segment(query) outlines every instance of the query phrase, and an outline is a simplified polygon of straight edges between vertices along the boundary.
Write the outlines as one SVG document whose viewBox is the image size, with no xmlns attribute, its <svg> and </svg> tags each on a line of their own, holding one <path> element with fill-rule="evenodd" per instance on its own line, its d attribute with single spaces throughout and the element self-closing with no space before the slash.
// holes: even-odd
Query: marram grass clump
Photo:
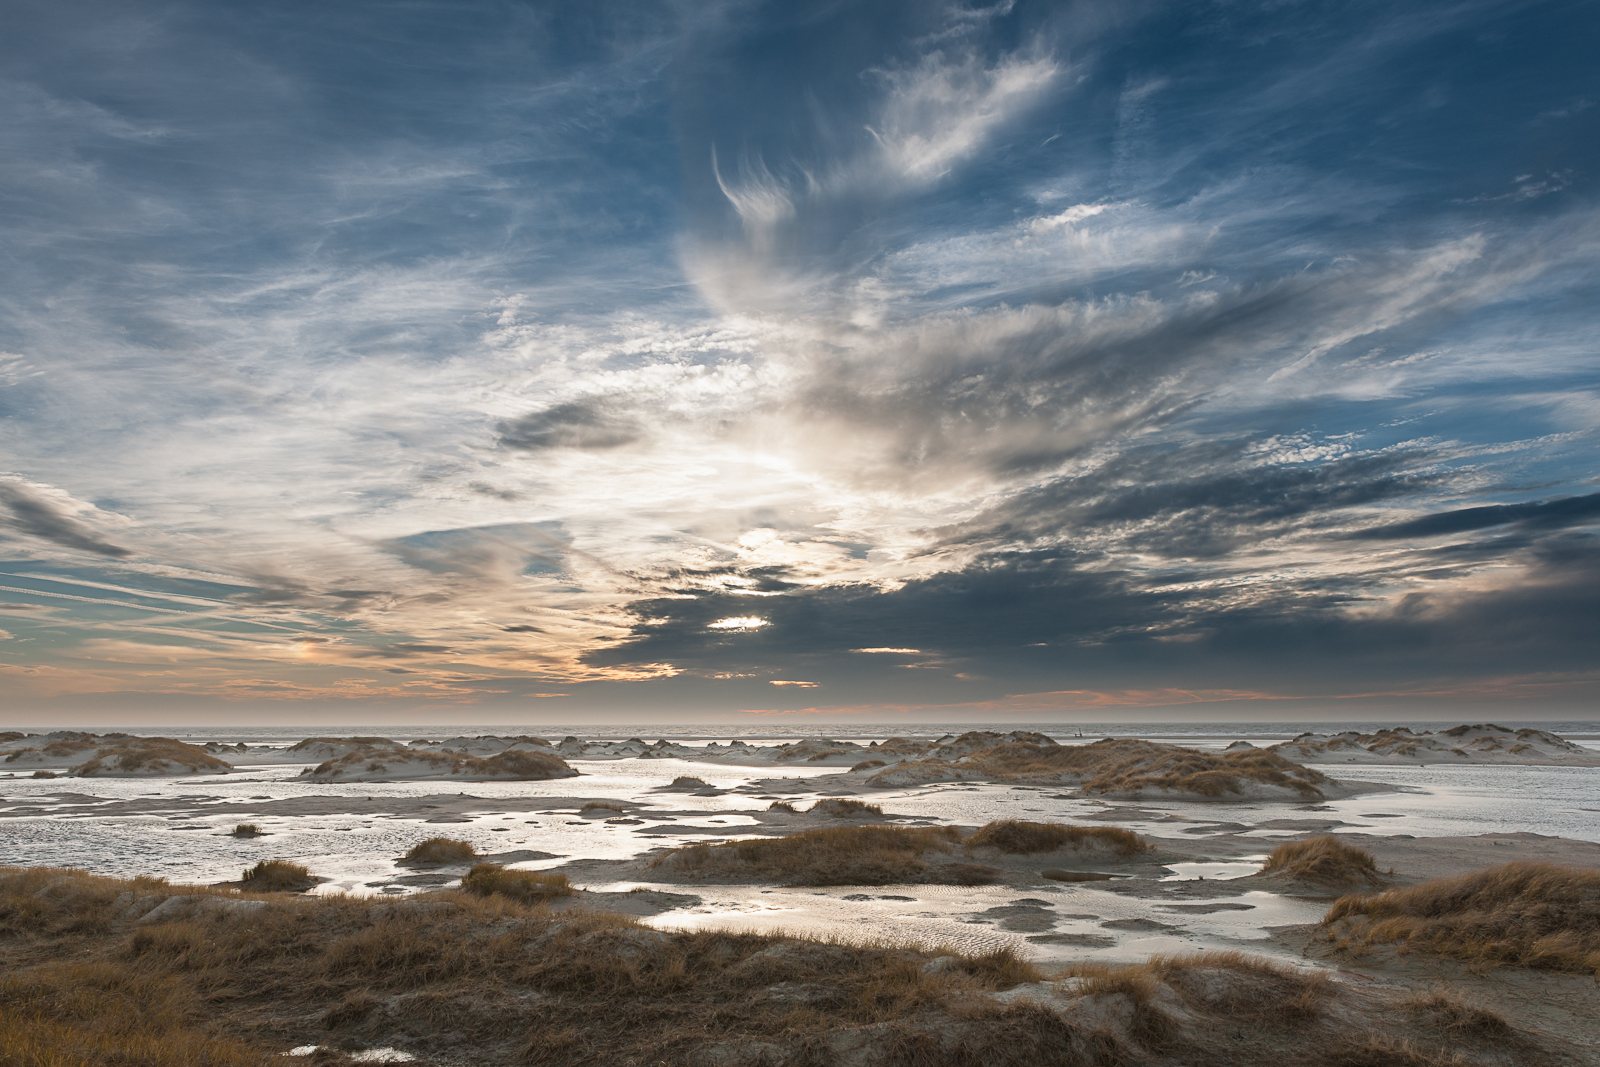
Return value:
<svg viewBox="0 0 1600 1067">
<path fill-rule="evenodd" d="M 1370 853 L 1345 843 L 1332 836 L 1326 836 L 1282 845 L 1269 855 L 1262 868 L 1262 874 L 1282 874 L 1303 881 L 1332 886 L 1359 884 L 1380 885 L 1383 880 Z"/>
<path fill-rule="evenodd" d="M 494 863 L 482 863 L 473 867 L 462 880 L 461 887 L 464 891 L 481 896 L 500 895 L 523 903 L 537 904 L 555 897 L 572 896 L 575 892 L 565 874 L 508 869 Z"/>
<path fill-rule="evenodd" d="M 264 831 L 256 824 L 252 823 L 241 823 L 236 825 L 231 834 L 231 836 L 242 838 L 251 838 L 264 835 Z"/>
<path fill-rule="evenodd" d="M 782 837 L 686 846 L 653 859 L 651 866 L 702 877 L 760 880 L 797 885 L 881 885 L 920 880 L 934 873 L 925 854 L 951 851 L 960 846 L 961 834 L 955 827 L 901 827 L 868 825 L 820 828 Z M 967 863 L 949 874 L 959 884 L 970 884 L 983 873 Z"/>
<path fill-rule="evenodd" d="M 808 810 L 809 813 L 839 817 L 875 816 L 882 817 L 884 812 L 881 806 L 847 798 L 826 798 L 818 801 Z"/>
<path fill-rule="evenodd" d="M 1080 850 L 1087 846 L 1108 848 L 1124 856 L 1133 856 L 1150 850 L 1154 847 L 1131 831 L 1115 827 L 1084 827 L 1055 822 L 1033 822 L 1017 820 L 1004 820 L 989 823 L 973 833 L 966 843 L 969 848 L 992 847 L 1007 854 L 1030 854 L 1054 851 L 1065 847 Z"/>
<path fill-rule="evenodd" d="M 1600 871 L 1567 868 L 1551 864 L 1520 862 L 1368 896 L 1349 896 L 1338 899 L 1323 920 L 1339 947 L 1356 950 L 1386 945 L 1479 963 L 1510 965 L 1600 976 Z"/>
<path fill-rule="evenodd" d="M 441 836 L 430 838 L 412 847 L 404 856 L 405 861 L 422 864 L 449 864 L 464 863 L 477 858 L 478 854 L 474 845 L 470 842 Z"/>
<path fill-rule="evenodd" d="M 594 813 L 599 814 L 607 812 L 622 814 L 626 810 L 623 804 L 613 801 L 589 801 L 580 806 L 579 813 Z"/>
<path fill-rule="evenodd" d="M 301 891 L 314 885 L 316 881 L 305 866 L 282 860 L 265 860 L 257 863 L 254 867 L 243 872 L 241 880 L 242 888 L 252 891 Z"/>
</svg>

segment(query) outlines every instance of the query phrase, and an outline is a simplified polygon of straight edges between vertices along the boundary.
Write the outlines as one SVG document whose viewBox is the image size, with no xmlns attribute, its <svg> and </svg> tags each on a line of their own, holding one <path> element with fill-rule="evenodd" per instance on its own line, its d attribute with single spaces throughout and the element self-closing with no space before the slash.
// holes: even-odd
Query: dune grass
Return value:
<svg viewBox="0 0 1600 1067">
<path fill-rule="evenodd" d="M 887 765 L 886 760 L 874 758 L 861 761 L 850 768 L 850 772 L 856 772 L 883 767 Z"/>
<path fill-rule="evenodd" d="M 769 804 L 768 811 L 790 814 L 799 814 L 798 809 L 791 803 L 787 801 L 777 800 Z"/>
<path fill-rule="evenodd" d="M 1152 850 L 1153 846 L 1131 831 L 1114 827 L 1084 827 L 1055 822 L 1034 822 L 1015 820 L 1003 820 L 989 823 L 972 834 L 966 841 L 968 848 L 991 847 L 1008 854 L 1030 854 L 1053 851 L 1063 848 L 1105 847 L 1127 857 Z"/>
<path fill-rule="evenodd" d="M 244 871 L 241 878 L 241 887 L 251 891 L 264 892 L 301 891 L 315 885 L 315 880 L 305 866 L 282 860 L 266 860 L 258 862 L 253 868 Z"/>
<path fill-rule="evenodd" d="M 1325 836 L 1303 841 L 1287 843 L 1274 849 L 1262 866 L 1261 874 L 1282 874 L 1303 881 L 1332 886 L 1339 886 L 1361 883 L 1374 886 L 1382 884 L 1383 880 L 1370 853 L 1346 843 L 1333 836 Z"/>
<path fill-rule="evenodd" d="M 623 804 L 613 801 L 589 801 L 580 806 L 579 813 L 594 812 L 603 812 L 607 811 L 620 814 L 626 811 Z"/>
<path fill-rule="evenodd" d="M 710 784 L 701 778 L 694 776 L 676 776 L 668 788 L 676 790 L 697 790 L 711 788 Z"/>
<path fill-rule="evenodd" d="M 1484 964 L 1510 965 L 1600 976 L 1600 872 L 1525 861 L 1373 895 L 1340 897 L 1323 919 L 1341 948 L 1357 950 L 1386 945 Z"/>
<path fill-rule="evenodd" d="M 528 904 L 536 904 L 557 897 L 571 896 L 575 892 L 565 874 L 509 869 L 493 863 L 482 863 L 473 867 L 461 881 L 461 890 L 481 896 L 497 895 Z"/>
<path fill-rule="evenodd" d="M 915 881 L 929 873 L 925 853 L 952 850 L 960 845 L 961 833 L 953 827 L 899 827 L 870 825 L 823 828 L 780 837 L 687 846 L 655 858 L 651 866 L 702 877 L 756 879 L 796 885 L 879 885 Z M 970 878 L 977 872 L 952 872 Z"/>
<path fill-rule="evenodd" d="M 126 737 L 117 742 L 100 748 L 94 757 L 73 769 L 73 773 L 84 777 L 108 773 L 137 773 L 141 771 L 172 771 L 180 769 L 190 773 L 218 773 L 232 770 L 231 765 L 209 754 L 201 747 L 168 738 L 154 737 Z"/>
<path fill-rule="evenodd" d="M 875 816 L 880 817 L 884 816 L 883 807 L 848 798 L 825 798 L 814 802 L 808 813 L 840 817 Z"/>
<path fill-rule="evenodd" d="M 1214 799 L 1243 794 L 1251 783 L 1290 790 L 1309 799 L 1324 796 L 1319 786 L 1329 780 L 1320 772 L 1295 764 L 1266 749 L 1212 753 L 1141 740 L 1109 738 L 1086 745 L 1063 746 L 1010 743 L 972 754 L 962 763 L 1001 780 L 1058 780 L 1065 775 L 1081 779 L 1085 791 L 1095 793 L 1135 793 L 1146 790 L 1185 792 Z"/>
<path fill-rule="evenodd" d="M 570 910 L 556 915 L 497 893 L 436 892 L 418 898 L 276 897 L 252 913 L 198 911 L 147 926 L 123 915 L 126 897 L 233 893 L 148 879 L 116 880 L 61 870 L 0 868 L 0 946 L 8 963 L 0 984 L 0 1063 L 12 1067 L 265 1067 L 293 1045 L 322 1045 L 308 1066 L 348 1064 L 347 1051 L 391 1045 L 434 1063 L 442 1045 L 456 1061 L 503 1067 L 549 1064 L 870 1064 L 880 1067 L 1122 1067 L 1151 1062 L 1241 1067 L 1420 1067 L 1453 1063 L 1544 1063 L 1525 1037 L 1474 1036 L 1448 1025 L 1447 1008 L 1393 1005 L 1371 990 L 1354 999 L 1329 982 L 1329 995 L 1347 998 L 1324 1013 L 1315 976 L 1229 953 L 1160 958 L 1131 968 L 1079 965 L 1081 993 L 1128 996 L 1135 1014 L 1123 1028 L 1113 1000 L 1094 1022 L 1031 1004 L 995 1004 L 985 994 L 1043 980 L 1038 971 L 1013 951 L 969 955 L 896 944 L 816 940 L 723 931 L 661 932 L 619 915 Z M 1464 1034 L 1467 1049 L 1488 1050 L 1489 1059 L 1453 1060 Z"/>
<path fill-rule="evenodd" d="M 405 861 L 422 864 L 452 864 L 463 863 L 477 858 L 478 853 L 474 845 L 467 841 L 438 836 L 424 840 L 411 848 L 403 856 Z"/>
<path fill-rule="evenodd" d="M 256 824 L 252 823 L 239 823 L 231 832 L 231 836 L 243 838 L 251 838 L 264 835 L 264 831 Z"/>
</svg>

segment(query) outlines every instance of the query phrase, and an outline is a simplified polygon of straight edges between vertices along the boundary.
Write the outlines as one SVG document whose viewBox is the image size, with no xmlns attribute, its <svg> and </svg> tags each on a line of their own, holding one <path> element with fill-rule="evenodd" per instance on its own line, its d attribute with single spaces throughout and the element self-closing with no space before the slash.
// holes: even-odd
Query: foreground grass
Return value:
<svg viewBox="0 0 1600 1067">
<path fill-rule="evenodd" d="M 1263 865 L 1261 873 L 1286 875 L 1299 880 L 1325 885 L 1336 886 L 1356 884 L 1378 885 L 1382 883 L 1373 856 L 1364 850 L 1347 844 L 1332 836 L 1325 836 L 1286 844 L 1275 848 Z"/>
<path fill-rule="evenodd" d="M 263 896 L 255 909 L 206 907 L 208 898 L 241 899 L 237 893 L 94 877 L 74 871 L 0 868 L 0 1063 L 13 1067 L 262 1067 L 293 1046 L 320 1045 L 307 1067 L 354 1067 L 348 1051 L 394 1046 L 428 1064 L 708 1067 L 1173 1067 L 1413 1067 L 1551 1063 L 1540 1047 L 1495 1016 L 1445 993 L 1405 1001 L 1234 952 L 1167 957 L 1128 967 L 1086 965 L 1055 987 L 1010 950 L 960 956 L 901 945 L 835 943 L 714 931 L 664 933 L 624 917 L 569 909 L 557 915 L 494 893 L 443 892 L 402 900 Z M 139 918 L 175 894 L 183 906 L 147 923 Z M 993 997 L 1027 982 L 1015 1004 Z"/>
<path fill-rule="evenodd" d="M 883 1026 L 883 1041 L 915 1043 L 919 1019 L 957 1019 L 974 1060 L 1003 1067 L 1068 1063 L 1070 1029 L 1045 1012 L 970 1003 L 973 994 L 1040 978 L 1010 951 L 954 959 L 954 966 L 930 973 L 928 952 L 902 947 L 817 943 L 794 938 L 723 933 L 664 934 L 615 915 L 567 911 L 558 917 L 500 894 L 438 893 L 422 899 L 276 898 L 247 918 L 201 910 L 150 925 L 133 925 L 128 900 L 161 898 L 178 891 L 152 879 L 131 883 L 60 870 L 0 868 L 0 947 L 9 962 L 0 991 L 0 1062 L 7 1066 L 234 1067 L 272 1062 L 289 1046 L 342 1040 L 354 1047 L 399 1043 L 425 1054 L 437 1035 L 471 1035 L 474 1061 L 504 1063 L 690 1063 L 709 1045 L 782 1041 L 802 1051 L 794 1064 L 831 1063 L 824 1040 L 844 1027 Z M 181 892 L 200 897 L 229 894 L 186 887 Z M 773 986 L 804 995 L 768 995 Z"/>
<path fill-rule="evenodd" d="M 1539 863 L 1513 863 L 1458 877 L 1438 880 L 1369 896 L 1347 896 L 1336 901 L 1323 920 L 1340 947 L 1357 950 L 1386 945 L 1479 963 L 1513 965 L 1600 976 L 1600 872 Z"/>
</svg>

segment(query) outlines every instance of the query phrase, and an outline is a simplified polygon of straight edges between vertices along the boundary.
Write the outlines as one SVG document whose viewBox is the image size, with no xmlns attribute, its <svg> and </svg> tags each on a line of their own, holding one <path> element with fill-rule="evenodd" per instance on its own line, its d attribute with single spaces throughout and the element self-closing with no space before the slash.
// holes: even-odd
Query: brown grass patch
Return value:
<svg viewBox="0 0 1600 1067">
<path fill-rule="evenodd" d="M 1479 963 L 1512 965 L 1600 976 L 1600 872 L 1539 863 L 1514 863 L 1370 896 L 1349 896 L 1338 899 L 1322 921 L 1326 925 L 1338 924 L 1336 935 L 1342 947 L 1357 949 L 1386 944 Z"/>
<path fill-rule="evenodd" d="M 1167 958 L 1137 968 L 1098 968 L 1089 992 L 1122 993 L 1135 1003 L 1131 1031 L 1089 1029 L 1042 1006 L 987 1003 L 982 994 L 1040 980 L 1038 972 L 1013 952 L 956 957 L 952 964 L 929 968 L 934 953 L 902 945 L 832 943 L 717 931 L 661 933 L 622 916 L 568 910 L 559 914 L 494 893 L 442 892 L 395 900 L 279 896 L 252 912 L 198 909 L 156 924 L 135 924 L 126 902 L 181 893 L 237 898 L 237 894 L 140 880 L 121 881 L 61 870 L 0 868 L 0 945 L 7 967 L 0 984 L 0 1063 L 13 1067 L 264 1067 L 293 1045 L 322 1045 L 307 1067 L 348 1063 L 345 1053 L 387 1044 L 433 1062 L 513 1064 L 788 1064 L 803 1067 L 854 1061 L 901 1067 L 1118 1067 L 1143 1061 L 1265 1067 L 1286 1063 L 1428 1067 L 1451 1062 L 1444 1053 L 1393 1042 L 1339 1043 L 1341 1033 L 1406 1033 L 1406 1009 L 1366 1027 L 1367 1015 L 1287 1023 L 1258 1011 L 1266 990 L 1302 997 L 1301 977 L 1230 954 Z M 1162 1010 L 1173 998 L 1217 1007 L 1180 1028 Z M 1497 1062 L 1536 1063 L 1537 1045 L 1497 1046 Z M 1260 983 L 1250 997 L 1229 993 L 1234 977 Z M 1453 1032 L 1436 1026 L 1423 1035 L 1443 1043 Z"/>
<path fill-rule="evenodd" d="M 791 802 L 779 800 L 771 803 L 767 810 L 770 811 L 792 814 L 799 814 L 798 810 Z"/>
<path fill-rule="evenodd" d="M 851 772 L 857 772 L 887 766 L 887 761 L 881 759 L 871 758 L 860 762 L 854 765 L 850 769 Z"/>
<path fill-rule="evenodd" d="M 1153 846 L 1131 831 L 1113 827 L 1084 827 L 1055 822 L 1034 822 L 1014 820 L 989 822 L 965 841 L 969 848 L 992 847 L 1009 854 L 1030 854 L 1053 851 L 1067 847 L 1080 850 L 1088 845 L 1108 848 L 1126 857 L 1152 850 Z"/>
<path fill-rule="evenodd" d="M 710 784 L 701 778 L 694 776 L 676 776 L 668 788 L 676 790 L 698 790 L 711 788 Z"/>
<path fill-rule="evenodd" d="M 832 817 L 883 816 L 884 812 L 881 806 L 847 798 L 825 798 L 816 802 L 808 811 L 813 814 L 827 815 Z"/>
<path fill-rule="evenodd" d="M 76 1067 L 94 1065 L 128 1067 L 262 1067 L 270 1061 L 268 1052 L 255 1044 L 208 1033 L 192 1025 L 203 1004 L 192 985 L 175 976 L 147 974 L 109 962 L 48 964 L 0 979 L 0 1063 L 10 1067 Z"/>
<path fill-rule="evenodd" d="M 253 823 L 241 823 L 236 825 L 230 836 L 245 838 L 257 837 L 265 834 L 258 825 Z"/>
<path fill-rule="evenodd" d="M 493 863 L 482 863 L 473 867 L 461 881 L 461 890 L 481 896 L 497 895 L 528 904 L 536 904 L 554 897 L 570 896 L 575 893 L 565 874 L 509 869 Z"/>
<path fill-rule="evenodd" d="M 1441 987 L 1428 993 L 1412 997 L 1405 1006 L 1421 1019 L 1424 1025 L 1431 1028 L 1489 1038 L 1503 1038 L 1513 1034 L 1513 1029 L 1505 1019 L 1495 1012 L 1466 1000 L 1458 991 Z"/>
<path fill-rule="evenodd" d="M 1333 836 L 1324 836 L 1308 840 L 1284 844 L 1274 849 L 1263 865 L 1261 874 L 1284 874 L 1299 880 L 1325 885 L 1347 885 L 1359 883 L 1378 886 L 1383 880 L 1377 870 L 1373 856 L 1364 850 L 1350 845 Z"/>
<path fill-rule="evenodd" d="M 471 842 L 439 836 L 427 839 L 414 846 L 405 853 L 404 860 L 412 863 L 425 864 L 450 864 L 463 863 L 477 858 L 478 854 L 475 847 Z"/>
<path fill-rule="evenodd" d="M 625 812 L 625 808 L 622 804 L 612 801 L 589 801 L 580 806 L 579 813 L 594 811 L 607 811 L 620 814 Z"/>
<path fill-rule="evenodd" d="M 317 884 L 305 866 L 282 860 L 266 860 L 258 862 L 253 868 L 244 871 L 241 878 L 241 887 L 252 891 L 265 892 L 302 891 Z"/>
<path fill-rule="evenodd" d="M 796 885 L 880 885 L 918 880 L 930 872 L 924 853 L 950 850 L 960 844 L 960 832 L 952 827 L 851 826 L 816 829 L 783 837 L 686 846 L 655 858 L 650 865 L 702 877 L 761 880 Z"/>
</svg>

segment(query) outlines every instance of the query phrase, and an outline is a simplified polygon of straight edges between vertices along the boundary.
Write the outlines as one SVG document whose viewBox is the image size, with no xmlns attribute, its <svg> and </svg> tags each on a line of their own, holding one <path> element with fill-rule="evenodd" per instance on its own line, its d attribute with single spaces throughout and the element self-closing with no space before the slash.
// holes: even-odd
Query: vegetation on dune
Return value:
<svg viewBox="0 0 1600 1067">
<path fill-rule="evenodd" d="M 336 777 L 346 774 L 387 774 L 391 764 L 421 763 L 440 773 L 532 780 L 542 780 L 575 776 L 576 772 L 563 760 L 553 755 L 519 750 L 508 750 L 483 758 L 419 748 L 399 747 L 388 741 L 387 747 L 364 747 L 325 761 L 305 773 L 315 777 Z"/>
<path fill-rule="evenodd" d="M 1322 921 L 1339 947 L 1356 951 L 1386 945 L 1480 963 L 1510 965 L 1600 976 L 1600 872 L 1525 861 L 1367 896 L 1349 896 L 1338 899 Z"/>
<path fill-rule="evenodd" d="M 772 802 L 766 810 L 790 814 L 798 814 L 798 811 L 793 804 L 787 801 L 778 800 Z"/>
<path fill-rule="evenodd" d="M 923 765 L 935 771 L 951 767 L 976 771 L 1002 781 L 1079 779 L 1085 791 L 1095 793 L 1129 793 L 1147 790 L 1166 790 L 1216 798 L 1242 794 L 1250 783 L 1286 789 L 1311 799 L 1324 796 L 1319 786 L 1330 779 L 1319 772 L 1290 762 L 1272 751 L 1258 750 L 1212 753 L 1140 740 L 1107 738 L 1087 745 L 1070 746 L 1008 743 L 975 752 L 950 765 L 937 759 L 887 768 L 868 782 L 884 775 L 897 776 Z"/>
<path fill-rule="evenodd" d="M 1357 884 L 1380 885 L 1383 881 L 1371 854 L 1330 835 L 1308 840 L 1284 844 L 1274 849 L 1262 866 L 1261 874 L 1282 874 L 1303 881 L 1332 886 Z"/>
<path fill-rule="evenodd" d="M 573 895 L 574 891 L 565 874 L 508 869 L 494 863 L 480 863 L 472 868 L 462 880 L 461 887 L 464 891 L 481 896 L 497 895 L 528 904 L 536 904 L 553 898 Z"/>
<path fill-rule="evenodd" d="M 878 885 L 916 881 L 931 873 L 924 853 L 957 849 L 962 837 L 955 827 L 898 827 L 871 825 L 821 828 L 781 837 L 685 846 L 656 858 L 651 865 L 703 877 L 736 877 L 799 885 Z M 974 872 L 954 872 L 970 879 Z"/>
<path fill-rule="evenodd" d="M 305 866 L 282 860 L 265 860 L 257 863 L 254 867 L 243 872 L 240 887 L 252 891 L 274 892 L 287 891 L 301 891 L 317 884 Z"/>
<path fill-rule="evenodd" d="M 1010 949 L 972 956 L 895 945 L 823 942 L 721 931 L 661 932 L 619 915 L 570 910 L 558 915 L 499 893 L 444 891 L 404 900 L 276 896 L 250 912 L 201 907 L 208 896 L 237 902 L 236 892 L 169 885 L 157 879 L 115 880 L 64 870 L 0 868 L 0 945 L 8 964 L 0 985 L 0 1062 L 9 1067 L 265 1067 L 295 1044 L 326 1045 L 310 1063 L 342 1064 L 355 1051 L 387 1045 L 428 1058 L 446 1042 L 452 1056 L 487 1065 L 785 1063 L 807 1067 L 844 1062 L 896 1067 L 954 1064 L 993 1067 L 1119 1067 L 1146 1062 L 1272 1067 L 1285 1062 L 1322 1067 L 1411 1067 L 1488 1062 L 1540 1063 L 1542 1053 L 1524 1034 L 1501 1032 L 1493 1015 L 1443 996 L 1396 1004 L 1367 989 L 1354 994 L 1318 975 L 1231 952 L 1160 958 L 1131 967 L 1079 964 L 1059 990 L 1083 998 L 1084 1015 L 989 999 L 987 995 L 1044 977 Z M 151 924 L 137 918 L 175 894 L 188 902 Z M 1481 1061 L 1456 1058 L 1462 1048 L 1486 1053 Z"/>
<path fill-rule="evenodd" d="M 676 776 L 668 788 L 680 790 L 687 789 L 695 790 L 711 788 L 710 784 L 697 776 Z"/>
<path fill-rule="evenodd" d="M 236 825 L 231 834 L 231 836 L 243 838 L 250 838 L 264 835 L 264 831 L 256 824 L 252 823 L 241 823 Z"/>
<path fill-rule="evenodd" d="M 882 817 L 884 813 L 881 806 L 847 798 L 824 798 L 813 804 L 808 813 L 838 817 L 873 816 Z"/>
<path fill-rule="evenodd" d="M 125 895 L 176 892 L 153 881 L 130 883 L 65 871 L 0 869 L 0 940 L 8 955 L 8 973 L 0 985 L 0 1061 L 11 1067 L 264 1067 L 307 1038 L 338 1048 L 427 1044 L 430 1034 L 469 1033 L 474 1062 L 509 1064 L 759 1062 L 764 1043 L 787 1042 L 792 1063 L 836 1062 L 830 1041 L 859 1030 L 883 1052 L 872 1063 L 955 1062 L 1017 1067 L 1078 1063 L 1075 1031 L 1050 1012 L 971 1002 L 974 993 L 1042 979 L 1037 971 L 1011 951 L 950 957 L 951 967 L 929 971 L 930 952 L 895 946 L 818 943 L 789 937 L 716 932 L 662 934 L 621 916 L 573 911 L 553 916 L 500 894 L 444 893 L 381 904 L 349 898 L 283 898 L 239 921 L 194 915 L 141 928 L 117 917 Z M 955 1042 L 955 1059 L 926 1060 L 941 1040 Z"/>
<path fill-rule="evenodd" d="M 407 851 L 403 861 L 420 864 L 455 864 L 467 862 L 476 858 L 478 854 L 474 845 L 467 841 L 439 836 L 422 841 Z"/>
<path fill-rule="evenodd" d="M 82 776 L 109 773 L 137 773 L 141 771 L 169 771 L 179 768 L 192 773 L 218 773 L 232 770 L 231 765 L 207 753 L 203 748 L 169 738 L 124 737 L 114 744 L 100 747 L 94 757 L 73 769 L 73 773 Z"/>
<path fill-rule="evenodd" d="M 580 814 L 586 812 L 602 812 L 625 813 L 625 807 L 620 803 L 613 801 L 588 801 L 580 806 Z"/>
<path fill-rule="evenodd" d="M 883 767 L 887 765 L 885 760 L 873 758 L 859 762 L 850 768 L 850 772 L 856 772 Z"/>
<path fill-rule="evenodd" d="M 1030 854 L 1053 851 L 1065 847 L 1081 849 L 1087 846 L 1108 847 L 1123 856 L 1131 856 L 1152 850 L 1153 846 L 1131 831 L 1114 827 L 1084 827 L 1055 822 L 1033 822 L 1014 820 L 1003 820 L 989 823 L 975 832 L 965 841 L 969 848 L 992 847 L 1009 854 Z"/>
<path fill-rule="evenodd" d="M 319 745 L 352 745 L 368 748 L 399 748 L 398 743 L 389 738 L 379 737 L 358 736 L 342 738 L 336 737 L 317 737 L 307 738 L 289 747 L 286 751 L 292 753 L 304 751 Z"/>
</svg>

